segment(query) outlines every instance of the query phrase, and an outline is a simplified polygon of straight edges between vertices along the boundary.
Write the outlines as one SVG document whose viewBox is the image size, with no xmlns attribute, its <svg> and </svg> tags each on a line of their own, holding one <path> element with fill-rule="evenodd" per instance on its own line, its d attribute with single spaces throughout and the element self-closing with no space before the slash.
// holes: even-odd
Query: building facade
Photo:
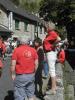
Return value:
<svg viewBox="0 0 75 100">
<path fill-rule="evenodd" d="M 9 0 L 0 0 L 0 26 L 4 28 L 5 29 L 7 29 L 9 34 L 7 36 L 6 32 L 5 34 L 1 34 L 4 33 L 0 31 L 0 35 L 3 37 L 7 37 L 11 36 L 12 38 L 15 37 L 19 37 L 21 36 L 26 37 L 32 40 L 34 40 L 35 37 L 40 37 L 42 39 L 44 38 L 45 34 L 43 22 L 41 19 L 34 15 L 16 6 Z"/>
</svg>

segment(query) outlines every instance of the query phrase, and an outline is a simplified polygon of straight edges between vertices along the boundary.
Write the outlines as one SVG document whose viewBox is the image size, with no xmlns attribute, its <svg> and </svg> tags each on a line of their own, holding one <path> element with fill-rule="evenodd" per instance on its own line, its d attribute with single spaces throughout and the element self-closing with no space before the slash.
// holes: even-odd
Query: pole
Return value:
<svg viewBox="0 0 75 100">
<path fill-rule="evenodd" d="M 38 37 L 38 21 L 37 23 L 37 39 Z"/>
</svg>

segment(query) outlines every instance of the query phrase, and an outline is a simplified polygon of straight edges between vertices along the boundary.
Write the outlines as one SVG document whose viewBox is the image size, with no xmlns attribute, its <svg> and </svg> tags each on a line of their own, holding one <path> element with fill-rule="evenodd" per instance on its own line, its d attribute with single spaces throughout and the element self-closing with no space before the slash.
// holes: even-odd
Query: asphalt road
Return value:
<svg viewBox="0 0 75 100">
<path fill-rule="evenodd" d="M 2 77 L 0 78 L 0 100 L 14 100 L 14 98 L 13 98 L 13 81 L 11 80 L 11 75 L 10 75 L 10 63 L 11 63 L 11 60 L 10 57 L 7 57 L 6 60 L 4 62 L 3 74 L 2 74 Z M 59 93 L 58 92 L 56 96 L 53 96 L 51 97 L 51 96 L 48 96 L 48 98 L 46 99 L 45 100 L 49 99 L 48 100 L 63 100 L 63 91 L 60 91 L 60 92 L 58 91 Z M 43 80 L 43 88 L 45 88 L 46 84 L 48 80 Z M 36 98 L 36 100 L 41 100 L 39 98 Z M 58 99 L 58 97 L 60 98 Z M 53 98 L 56 98 L 56 99 Z M 62 93 L 61 92 L 62 92 Z M 60 94 L 61 94 L 61 95 Z M 60 96 L 59 96 L 60 95 Z M 50 99 L 51 98 L 51 99 Z"/>
<path fill-rule="evenodd" d="M 12 93 L 13 89 L 13 83 L 11 79 L 10 70 L 10 58 L 8 56 L 7 59 L 4 61 L 3 62 L 4 64 L 2 76 L 0 79 L 0 100 L 13 100 L 13 91 Z"/>
<path fill-rule="evenodd" d="M 11 58 L 9 57 L 7 57 L 5 61 L 3 61 L 4 64 L 2 76 L 0 79 L 0 100 L 14 100 L 13 91 L 13 82 L 11 78 L 10 69 Z M 36 98 L 36 100 L 41 100 L 38 98 Z"/>
</svg>

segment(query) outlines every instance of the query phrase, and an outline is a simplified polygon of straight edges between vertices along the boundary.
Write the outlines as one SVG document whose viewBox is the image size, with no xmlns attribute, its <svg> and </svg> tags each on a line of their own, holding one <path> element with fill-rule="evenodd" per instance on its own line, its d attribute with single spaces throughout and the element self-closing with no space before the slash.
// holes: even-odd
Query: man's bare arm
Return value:
<svg viewBox="0 0 75 100">
<path fill-rule="evenodd" d="M 15 72 L 16 60 L 12 60 L 11 65 L 10 72 L 11 70 L 11 74 L 13 81 L 15 78 Z"/>
<path fill-rule="evenodd" d="M 36 59 L 35 62 L 35 73 L 38 67 L 38 59 Z"/>
</svg>

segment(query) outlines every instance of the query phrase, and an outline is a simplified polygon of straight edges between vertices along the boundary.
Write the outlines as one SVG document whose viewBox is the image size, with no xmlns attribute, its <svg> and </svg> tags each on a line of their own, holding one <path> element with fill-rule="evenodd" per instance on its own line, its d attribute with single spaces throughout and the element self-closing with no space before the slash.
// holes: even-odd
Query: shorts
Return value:
<svg viewBox="0 0 75 100">
<path fill-rule="evenodd" d="M 55 71 L 55 65 L 57 57 L 57 53 L 55 51 L 51 51 L 46 53 L 48 65 L 49 67 L 49 73 L 51 77 L 55 77 L 56 76 Z"/>
<path fill-rule="evenodd" d="M 24 74 L 22 75 L 17 75 L 15 80 L 14 83 L 14 97 L 15 99 L 13 100 L 24 100 L 26 97 L 31 98 L 34 96 L 35 88 L 34 81 L 35 79 L 34 74 Z"/>
</svg>

